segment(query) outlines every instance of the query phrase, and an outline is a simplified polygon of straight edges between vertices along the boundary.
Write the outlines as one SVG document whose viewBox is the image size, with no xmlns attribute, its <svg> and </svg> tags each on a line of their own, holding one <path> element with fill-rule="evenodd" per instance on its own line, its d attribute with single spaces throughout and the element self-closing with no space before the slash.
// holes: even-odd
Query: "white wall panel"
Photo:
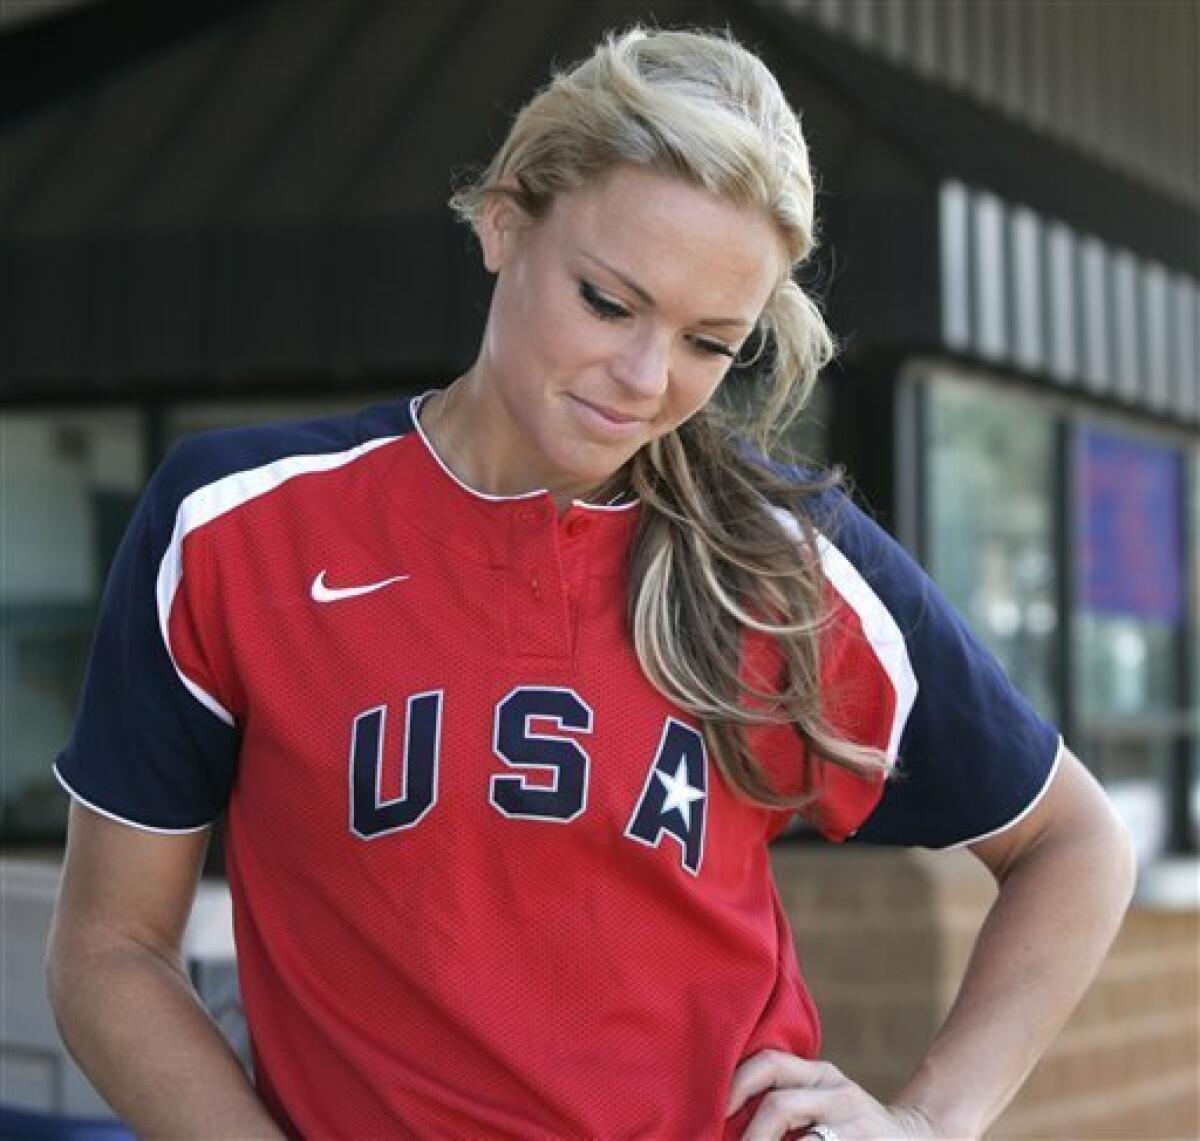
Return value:
<svg viewBox="0 0 1200 1141">
<path fill-rule="evenodd" d="M 1009 213 L 1010 272 L 1009 279 L 1012 326 L 1012 356 L 1020 366 L 1031 371 L 1040 369 L 1044 363 L 1043 342 L 1043 311 L 1042 234 L 1037 216 L 1029 208 L 1019 207 Z"/>
<path fill-rule="evenodd" d="M 950 87 L 970 94 L 1146 182 L 1200 205 L 1200 0 L 757 0 L 766 5 L 781 6 Z"/>
<path fill-rule="evenodd" d="M 1140 294 L 1142 310 L 1144 356 L 1146 377 L 1146 396 L 1148 405 L 1157 411 L 1169 410 L 1171 401 L 1169 346 L 1168 279 L 1164 266 L 1150 262 L 1143 267 Z"/>
<path fill-rule="evenodd" d="M 957 349 L 967 349 L 971 340 L 970 222 L 970 205 L 966 188 L 957 182 L 948 182 L 942 186 L 940 194 L 940 220 L 942 315 L 942 334 L 946 344 Z"/>
<path fill-rule="evenodd" d="M 1060 221 L 1053 221 L 1048 228 L 1046 261 L 1049 364 L 1051 375 L 1060 382 L 1069 383 L 1077 379 L 1080 368 L 1078 305 L 1077 243 L 1073 231 Z"/>
<path fill-rule="evenodd" d="M 1113 320 L 1112 329 L 1114 335 L 1112 339 L 1115 388 L 1117 395 L 1131 403 L 1147 399 L 1146 381 L 1143 371 L 1139 314 L 1139 277 L 1137 264 L 1132 254 L 1126 250 L 1118 250 L 1112 255 L 1109 265 L 1111 275 Z"/>
<path fill-rule="evenodd" d="M 1109 298 L 1110 284 L 1105 246 L 1094 235 L 1085 235 L 1079 245 L 1078 269 L 1080 277 L 1080 294 L 1082 326 L 1082 376 L 1087 386 L 1097 392 L 1109 392 L 1113 378 L 1110 339 L 1112 312 Z"/>
<path fill-rule="evenodd" d="M 1004 210 L 1001 201 L 989 192 L 980 192 L 973 196 L 971 262 L 974 307 L 973 316 L 974 345 L 979 354 L 990 360 L 1003 359 L 1007 354 L 1008 347 L 1006 279 L 1007 253 L 1005 239 Z"/>
<path fill-rule="evenodd" d="M 1200 325 L 1200 293 L 1190 280 L 1177 276 L 1172 283 L 1171 323 L 1173 327 L 1171 362 L 1176 409 L 1186 418 L 1200 418 L 1200 346 L 1197 342 Z"/>
</svg>

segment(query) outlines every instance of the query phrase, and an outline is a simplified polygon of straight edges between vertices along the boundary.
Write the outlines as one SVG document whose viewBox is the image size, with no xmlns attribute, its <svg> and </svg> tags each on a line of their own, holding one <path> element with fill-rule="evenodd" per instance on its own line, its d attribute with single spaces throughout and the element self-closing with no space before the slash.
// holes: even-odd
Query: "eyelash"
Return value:
<svg viewBox="0 0 1200 1141">
<path fill-rule="evenodd" d="M 619 305 L 603 297 L 589 281 L 579 281 L 579 292 L 582 299 L 597 317 L 603 320 L 617 320 L 630 316 L 629 312 Z M 735 350 L 718 342 L 700 338 L 692 338 L 692 344 L 702 353 L 713 356 L 724 356 L 732 359 L 737 355 Z"/>
</svg>

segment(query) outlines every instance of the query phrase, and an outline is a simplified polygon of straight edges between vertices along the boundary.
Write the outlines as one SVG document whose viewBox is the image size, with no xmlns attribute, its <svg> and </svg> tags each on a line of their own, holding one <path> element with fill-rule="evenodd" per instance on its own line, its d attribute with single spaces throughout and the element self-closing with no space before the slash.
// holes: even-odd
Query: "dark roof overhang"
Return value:
<svg viewBox="0 0 1200 1141">
<path fill-rule="evenodd" d="M 242 2 L 214 0 L 191 7 L 150 3 L 99 5 L 0 39 L 0 65 L 13 64 L 22 89 L 18 40 L 31 67 L 66 44 L 57 80 L 33 82 L 0 109 L 0 289 L 0 395 L 13 399 L 71 393 L 341 382 L 419 383 L 447 378 L 471 360 L 486 309 L 488 286 L 470 236 L 445 207 L 453 173 L 485 160 L 503 136 L 510 115 L 546 77 L 549 66 L 583 56 L 604 29 L 651 17 L 639 3 L 497 0 Z M 973 182 L 1195 274 L 1196 214 L 771 6 L 671 1 L 655 5 L 652 23 L 728 27 L 768 60 L 803 115 L 818 176 L 822 247 L 805 280 L 827 296 L 832 323 L 861 342 L 931 348 L 940 345 L 937 188 L 947 176 Z M 185 23 L 170 23 L 163 10 L 192 12 Z"/>
</svg>

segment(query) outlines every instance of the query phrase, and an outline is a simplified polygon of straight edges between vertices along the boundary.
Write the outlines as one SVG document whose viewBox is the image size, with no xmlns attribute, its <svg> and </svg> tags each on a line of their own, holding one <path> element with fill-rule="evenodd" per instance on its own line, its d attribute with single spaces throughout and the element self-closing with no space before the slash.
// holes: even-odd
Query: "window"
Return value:
<svg viewBox="0 0 1200 1141">
<path fill-rule="evenodd" d="M 130 412 L 87 412 L 10 413 L 0 417 L 0 467 L 4 498 L 0 524 L 0 690 L 4 781 L 0 806 L 0 828 L 7 839 L 56 838 L 65 826 L 66 801 L 50 769 L 69 734 L 104 579 L 128 520 L 145 477 L 140 419 Z"/>
<path fill-rule="evenodd" d="M 1191 560 L 1190 581 L 1192 589 L 1190 604 L 1191 628 L 1187 644 L 1190 649 L 1189 667 L 1192 685 L 1188 710 L 1186 716 L 1190 725 L 1191 741 L 1190 781 L 1191 785 L 1190 812 L 1193 841 L 1200 842 L 1197 832 L 1200 827 L 1200 450 L 1193 452 L 1190 465 L 1191 475 L 1190 493 L 1191 511 L 1190 535 L 1191 539 Z"/>
<path fill-rule="evenodd" d="M 390 399 L 402 399 L 395 392 L 320 398 L 283 398 L 267 401 L 233 401 L 179 405 L 169 410 L 166 423 L 166 445 L 170 447 L 183 437 L 206 430 L 279 421 L 291 421 L 347 414 Z"/>
<path fill-rule="evenodd" d="M 1076 577 L 1074 634 L 1077 665 L 1075 687 L 1082 750 L 1129 823 L 1142 855 L 1157 855 L 1166 840 L 1166 797 L 1170 769 L 1184 729 L 1183 696 L 1180 687 L 1186 608 L 1184 533 L 1185 465 L 1181 451 L 1155 441 L 1085 423 L 1074 432 L 1073 509 Z"/>
<path fill-rule="evenodd" d="M 927 390 L 928 483 L 924 500 L 927 566 L 942 589 L 1004 666 L 1015 683 L 1047 718 L 1058 720 L 1059 702 L 1055 686 L 1059 619 L 1054 523 L 1055 428 L 1053 418 L 1026 400 L 965 383 L 937 379 Z"/>
<path fill-rule="evenodd" d="M 71 732 L 103 588 L 113 557 L 157 457 L 149 455 L 145 446 L 147 413 L 131 408 L 121 411 L 41 411 L 0 415 L 0 482 L 4 496 L 0 520 L 0 748 L 4 777 L 0 792 L 0 834 L 8 842 L 60 842 L 65 828 L 68 803 L 50 768 Z M 166 445 L 201 429 L 282 419 L 298 419 L 354 410 L 394 395 L 390 393 L 311 399 L 183 405 L 167 412 Z"/>
</svg>

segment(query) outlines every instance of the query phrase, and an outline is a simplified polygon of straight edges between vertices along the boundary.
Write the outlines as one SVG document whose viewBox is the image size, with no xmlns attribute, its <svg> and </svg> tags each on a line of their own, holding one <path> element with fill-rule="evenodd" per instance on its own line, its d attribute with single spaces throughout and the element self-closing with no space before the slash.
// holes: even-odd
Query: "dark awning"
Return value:
<svg viewBox="0 0 1200 1141">
<path fill-rule="evenodd" d="M 12 125 L 4 132 L 5 171 L 0 197 L 0 259 L 6 296 L 0 335 L 8 384 L 104 385 L 134 379 L 330 374 L 418 369 L 464 356 L 463 324 L 474 324 L 481 282 L 465 229 L 452 223 L 444 205 L 451 168 L 483 155 L 515 91 L 531 82 L 583 7 L 537 5 L 546 17 L 534 28 L 508 4 L 376 3 L 364 0 L 246 4 Z"/>
<path fill-rule="evenodd" d="M 1012 117 L 995 113 L 944 85 L 927 82 L 915 72 L 823 31 L 819 25 L 798 22 L 776 7 L 763 7 L 760 18 L 775 29 L 777 49 L 795 59 L 799 67 L 818 81 L 835 87 L 847 98 L 868 127 L 891 139 L 940 180 L 951 178 L 985 188 L 1006 201 L 1025 204 L 1041 215 L 1066 220 L 1072 227 L 1194 277 L 1200 277 L 1200 214 L 1196 209 L 1043 134 Z M 847 190 L 869 191 L 868 179 L 845 170 L 840 185 Z"/>
<path fill-rule="evenodd" d="M 56 84 L 43 78 L 57 22 L 0 38 L 0 67 L 14 83 L 0 122 L 0 289 L 0 394 L 8 397 L 270 381 L 327 383 L 330 377 L 417 379 L 450 375 L 470 359 L 486 305 L 487 283 L 469 236 L 445 208 L 452 171 L 486 159 L 506 130 L 508 117 L 547 76 L 548 66 L 581 57 L 604 29 L 647 17 L 644 4 L 449 0 L 277 0 L 249 5 L 223 0 L 182 25 L 164 20 L 162 4 L 90 8 L 63 19 L 56 30 L 67 50 Z M 776 10 L 734 3 L 669 1 L 653 8 L 661 25 L 727 26 L 767 58 L 802 111 L 820 178 L 825 250 L 813 273 L 829 289 L 835 322 L 864 339 L 938 345 L 937 186 L 948 172 L 994 187 L 1000 193 L 1095 222 L 1096 230 L 1170 264 L 1196 260 L 1180 237 L 1195 217 L 941 91 Z"/>
</svg>

